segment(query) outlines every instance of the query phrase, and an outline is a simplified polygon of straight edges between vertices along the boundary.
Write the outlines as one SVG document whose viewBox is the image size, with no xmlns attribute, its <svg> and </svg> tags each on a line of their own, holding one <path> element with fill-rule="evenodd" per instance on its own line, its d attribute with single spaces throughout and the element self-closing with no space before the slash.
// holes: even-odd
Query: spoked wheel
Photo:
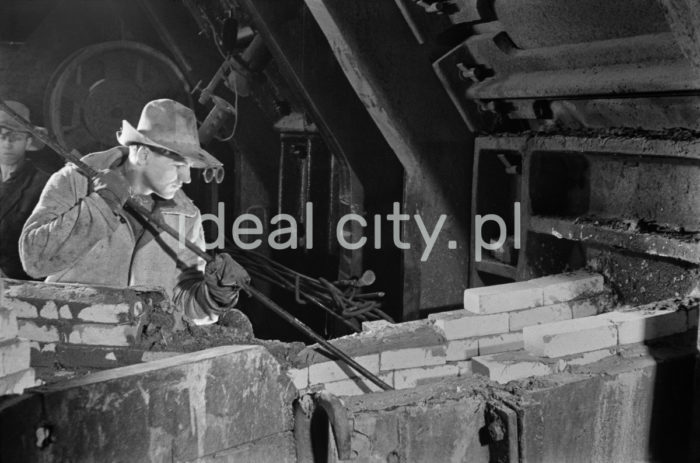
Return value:
<svg viewBox="0 0 700 463">
<path fill-rule="evenodd" d="M 117 144 L 115 134 L 121 127 L 122 119 L 136 126 L 144 104 L 153 99 L 170 98 L 192 107 L 189 86 L 183 74 L 167 56 L 148 46 L 137 42 L 119 41 L 97 44 L 81 49 L 74 53 L 59 66 L 49 82 L 45 99 L 45 118 L 51 131 L 66 149 L 75 149 L 84 154 L 109 148 Z"/>
</svg>

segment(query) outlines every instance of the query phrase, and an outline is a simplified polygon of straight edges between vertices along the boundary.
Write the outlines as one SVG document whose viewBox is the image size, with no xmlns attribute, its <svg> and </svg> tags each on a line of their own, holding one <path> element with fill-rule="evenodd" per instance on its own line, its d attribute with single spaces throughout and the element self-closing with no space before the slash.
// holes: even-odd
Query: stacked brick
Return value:
<svg viewBox="0 0 700 463">
<path fill-rule="evenodd" d="M 7 287 L 5 304 L 16 316 L 19 336 L 29 341 L 33 366 L 52 367 L 57 363 L 67 367 L 111 368 L 140 361 L 134 356 L 143 354 L 131 348 L 136 338 L 140 318 L 148 304 L 155 304 L 167 297 L 160 290 L 151 288 L 132 288 L 126 289 L 91 286 L 6 280 Z"/>
<path fill-rule="evenodd" d="M 372 324 L 365 325 L 366 331 L 358 334 L 336 339 L 331 342 L 351 356 L 361 365 L 389 385 L 396 388 L 407 388 L 414 387 L 421 382 L 436 377 L 455 376 L 468 373 L 464 368 L 463 362 L 448 362 L 446 358 L 445 338 L 427 319 L 405 323 L 380 325 Z M 327 356 L 314 345 L 302 351 L 297 360 L 297 368 L 290 369 L 289 374 L 297 388 L 301 390 L 311 390 L 324 389 L 336 395 L 356 395 L 379 391 L 379 387 L 375 385 L 342 362 L 335 361 Z"/>
<path fill-rule="evenodd" d="M 534 326 L 524 327 L 523 334 L 525 352 L 492 355 L 474 358 L 473 372 L 485 375 L 500 383 L 532 376 L 539 376 L 557 373 L 572 367 L 594 362 L 616 354 L 623 346 L 650 341 L 659 338 L 697 330 L 699 309 L 700 304 L 697 299 L 688 298 L 663 301 L 638 307 L 628 307 L 580 320 L 570 320 Z"/>
<path fill-rule="evenodd" d="M 612 304 L 610 295 L 605 289 L 601 275 L 581 271 L 572 273 L 545 277 L 522 282 L 465 290 L 465 309 L 431 315 L 428 319 L 398 324 L 375 322 L 364 324 L 365 332 L 332 341 L 368 370 L 396 389 L 409 388 L 441 378 L 468 375 L 472 373 L 472 359 L 481 356 L 523 350 L 523 329 L 538 324 L 591 316 L 596 314 Z M 363 378 L 351 368 L 322 355 L 318 348 L 312 347 L 303 352 L 294 368 L 288 373 L 300 390 L 325 389 L 337 395 L 356 395 L 380 390 L 377 386 Z"/>
<path fill-rule="evenodd" d="M 430 319 L 443 331 L 448 342 L 448 349 L 456 350 L 460 346 L 477 344 L 479 355 L 523 349 L 523 329 L 530 326 L 594 315 L 611 304 L 611 298 L 604 288 L 603 276 L 583 271 L 571 273 L 549 276 L 521 282 L 469 289 L 464 292 L 464 304 L 465 310 L 461 310 L 431 315 Z"/>
<path fill-rule="evenodd" d="M 26 388 L 35 386 L 35 374 L 34 369 L 30 367 L 30 351 L 29 342 L 18 337 L 19 332 L 16 315 L 6 307 L 2 296 L 4 292 L 3 281 L 0 279 L 0 395 L 13 394 L 20 394 Z"/>
</svg>

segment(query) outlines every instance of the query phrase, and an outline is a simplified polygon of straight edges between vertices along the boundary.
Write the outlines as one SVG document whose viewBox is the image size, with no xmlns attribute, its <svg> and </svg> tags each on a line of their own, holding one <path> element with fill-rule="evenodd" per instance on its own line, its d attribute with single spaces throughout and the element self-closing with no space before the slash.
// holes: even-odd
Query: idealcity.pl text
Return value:
<svg viewBox="0 0 700 463">
<path fill-rule="evenodd" d="M 421 261 L 426 262 L 438 240 L 439 235 L 447 219 L 447 214 L 440 214 L 436 223 L 430 228 L 419 214 L 410 215 L 402 212 L 398 202 L 394 202 L 392 212 L 386 215 L 376 214 L 371 217 L 373 224 L 373 236 L 369 237 L 352 232 L 358 228 L 365 229 L 368 225 L 368 219 L 356 213 L 344 214 L 338 221 L 335 228 L 336 239 L 341 247 L 351 250 L 360 249 L 371 243 L 375 249 L 380 249 L 384 246 L 391 245 L 401 249 L 411 249 L 411 243 L 402 241 L 401 234 L 402 224 L 413 220 L 420 231 L 423 247 Z M 508 235 L 505 220 L 496 214 L 475 215 L 474 225 L 475 260 L 479 262 L 482 258 L 482 250 L 496 250 L 503 246 Z M 245 213 L 237 216 L 232 225 L 232 238 L 235 245 L 244 250 L 253 250 L 262 245 L 264 230 L 263 222 L 258 216 L 250 213 Z M 295 249 L 300 246 L 299 233 L 299 225 L 292 215 L 282 213 L 272 217 L 268 223 L 274 227 L 267 237 L 267 244 L 274 250 Z M 217 214 L 202 214 L 202 222 L 212 221 L 217 225 L 217 237 L 212 243 L 206 243 L 206 249 L 223 249 L 225 245 L 225 221 L 224 202 L 218 202 Z M 302 246 L 306 249 L 313 249 L 313 203 L 307 202 L 304 213 Z M 514 227 L 513 234 L 515 250 L 520 248 L 520 203 L 515 201 L 513 209 Z M 483 226 L 491 221 L 498 225 L 499 233 L 497 239 L 491 238 L 485 243 L 483 236 Z M 382 226 L 391 226 L 392 234 L 391 243 L 382 243 Z M 451 240 L 447 243 L 448 249 L 457 249 L 457 241 Z M 184 237 L 185 219 L 180 221 L 180 236 Z M 179 245 L 184 248 L 184 238 Z"/>
</svg>

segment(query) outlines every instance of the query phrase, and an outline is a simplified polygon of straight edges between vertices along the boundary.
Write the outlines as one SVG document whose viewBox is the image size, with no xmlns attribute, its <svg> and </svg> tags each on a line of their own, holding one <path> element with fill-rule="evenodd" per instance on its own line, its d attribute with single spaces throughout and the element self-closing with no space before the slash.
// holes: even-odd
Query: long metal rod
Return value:
<svg viewBox="0 0 700 463">
<path fill-rule="evenodd" d="M 290 314 L 266 296 L 249 285 L 243 284 L 241 288 L 294 327 L 315 341 L 349 365 L 359 373 L 384 390 L 392 390 L 393 388 L 374 375 L 349 356 L 323 338 L 302 322 Z M 80 171 L 91 180 L 97 175 L 96 171 L 82 161 L 78 155 L 68 151 L 59 145 L 52 137 L 41 132 L 7 105 L 4 99 L 0 98 L 0 109 L 12 117 L 34 137 L 45 144 L 67 161 L 76 165 Z M 159 217 L 137 203 L 130 198 L 126 204 L 134 213 L 139 215 L 158 230 L 167 233 L 176 239 L 181 240 L 180 234 L 166 223 Z M 214 258 L 187 239 L 183 238 L 185 246 L 208 263 Z"/>
<path fill-rule="evenodd" d="M 252 287 L 247 285 L 243 287 L 248 291 L 258 300 L 279 316 L 296 328 L 320 344 L 326 349 L 349 365 L 372 382 L 384 390 L 392 390 L 393 388 L 374 375 L 341 350 L 324 339 L 302 322 L 287 312 L 266 296 Z"/>
<path fill-rule="evenodd" d="M 425 44 L 425 39 L 420 29 L 413 18 L 405 3 L 405 0 L 394 0 L 401 13 L 404 19 L 414 35 L 415 38 L 420 45 Z"/>
</svg>

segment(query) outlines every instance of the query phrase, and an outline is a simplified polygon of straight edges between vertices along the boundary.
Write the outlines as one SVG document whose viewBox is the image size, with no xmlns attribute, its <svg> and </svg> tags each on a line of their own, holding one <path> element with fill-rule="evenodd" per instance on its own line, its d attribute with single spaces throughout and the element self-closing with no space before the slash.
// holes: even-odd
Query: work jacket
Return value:
<svg viewBox="0 0 700 463">
<path fill-rule="evenodd" d="M 0 269 L 3 275 L 10 278 L 23 279 L 29 279 L 28 275 L 23 270 L 19 255 L 18 243 L 22 228 L 37 202 L 44 186 L 51 175 L 39 169 L 30 160 L 25 160 L 21 166 L 14 172 L 10 176 L 7 180 L 0 182 Z"/>
<path fill-rule="evenodd" d="M 46 277 L 46 282 L 65 282 L 124 287 L 135 285 L 162 287 L 186 316 L 198 323 L 216 322 L 216 315 L 210 313 L 212 308 L 219 308 L 210 298 L 203 280 L 204 260 L 166 233 L 154 234 L 147 230 L 135 235 L 135 228 L 124 215 L 115 214 L 101 197 L 92 190 L 91 182 L 72 164 L 68 164 L 50 178 L 36 207 L 26 223 L 20 239 L 20 254 L 25 268 L 31 276 Z M 165 222 L 203 250 L 205 245 L 200 211 L 180 189 L 172 200 L 140 196 L 143 205 L 162 215 Z M 108 169 L 121 164 L 129 152 L 126 148 L 116 147 L 107 151 L 90 154 L 82 158 L 84 163 L 96 170 Z"/>
</svg>

